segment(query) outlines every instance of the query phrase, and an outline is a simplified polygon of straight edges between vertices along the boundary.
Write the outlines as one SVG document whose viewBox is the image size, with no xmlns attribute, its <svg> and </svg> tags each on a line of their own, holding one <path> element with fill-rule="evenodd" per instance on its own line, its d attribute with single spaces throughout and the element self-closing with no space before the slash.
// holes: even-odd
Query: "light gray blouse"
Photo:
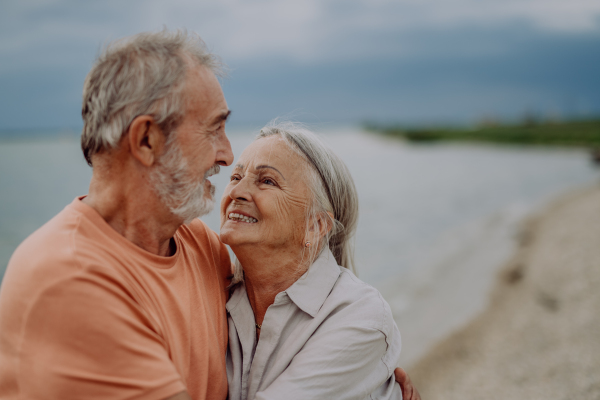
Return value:
<svg viewBox="0 0 600 400">
<path fill-rule="evenodd" d="M 306 273 L 288 289 L 278 294 L 266 313 L 262 326 L 260 339 L 257 343 L 254 317 L 244 284 L 236 288 L 227 304 L 229 331 L 229 346 L 227 358 L 227 369 L 230 400 L 273 399 L 402 399 L 401 390 L 392 373 L 398 364 L 401 347 L 400 335 L 388 305 L 377 290 L 361 281 L 348 270 L 338 266 L 331 251 L 324 251 Z"/>
</svg>

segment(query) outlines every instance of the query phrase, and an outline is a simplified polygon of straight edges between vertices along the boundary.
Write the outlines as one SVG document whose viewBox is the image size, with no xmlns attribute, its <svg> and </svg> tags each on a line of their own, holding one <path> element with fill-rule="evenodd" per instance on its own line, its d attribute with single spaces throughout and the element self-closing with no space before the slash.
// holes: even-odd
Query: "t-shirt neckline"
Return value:
<svg viewBox="0 0 600 400">
<path fill-rule="evenodd" d="M 179 258 L 181 251 L 182 241 L 177 231 L 173 237 L 176 244 L 176 250 L 174 254 L 166 257 L 157 255 L 149 252 L 138 246 L 124 237 L 112 228 L 97 211 L 90 206 L 81 201 L 86 195 L 76 197 L 70 205 L 75 211 L 81 214 L 119 246 L 123 247 L 148 261 L 154 267 L 164 269 L 170 268 L 174 266 Z"/>
</svg>

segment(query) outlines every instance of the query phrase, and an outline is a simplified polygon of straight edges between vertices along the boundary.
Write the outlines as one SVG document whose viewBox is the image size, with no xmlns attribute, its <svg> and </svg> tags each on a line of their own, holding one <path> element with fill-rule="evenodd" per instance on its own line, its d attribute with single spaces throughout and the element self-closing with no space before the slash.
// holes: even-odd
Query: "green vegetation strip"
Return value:
<svg viewBox="0 0 600 400">
<path fill-rule="evenodd" d="M 414 142 L 451 141 L 472 141 L 514 144 L 523 144 L 573 146 L 600 147 L 600 118 L 591 120 L 583 120 L 559 122 L 530 122 L 512 125 L 506 124 L 489 124 L 469 129 L 436 127 L 432 128 L 405 128 L 398 126 L 384 127 L 371 124 L 364 125 L 368 130 L 390 136 L 401 137 Z"/>
</svg>

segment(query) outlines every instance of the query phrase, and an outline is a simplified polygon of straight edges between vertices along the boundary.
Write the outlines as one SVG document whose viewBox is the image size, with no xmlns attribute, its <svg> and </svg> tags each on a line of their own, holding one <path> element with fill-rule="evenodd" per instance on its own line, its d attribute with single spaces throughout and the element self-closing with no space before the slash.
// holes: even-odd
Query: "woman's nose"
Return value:
<svg viewBox="0 0 600 400">
<path fill-rule="evenodd" d="M 251 201 L 252 197 L 250 183 L 250 178 L 244 177 L 233 187 L 229 194 L 230 198 L 234 200 Z"/>
</svg>

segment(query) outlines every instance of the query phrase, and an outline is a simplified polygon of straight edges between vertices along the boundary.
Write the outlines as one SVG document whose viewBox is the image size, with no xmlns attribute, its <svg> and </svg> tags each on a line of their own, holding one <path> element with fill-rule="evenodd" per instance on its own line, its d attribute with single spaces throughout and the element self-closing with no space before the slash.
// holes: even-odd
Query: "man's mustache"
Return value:
<svg viewBox="0 0 600 400">
<path fill-rule="evenodd" d="M 204 178 L 205 179 L 206 179 L 211 176 L 214 175 L 218 174 L 220 171 L 220 166 L 219 164 L 215 164 L 205 173 Z"/>
</svg>

